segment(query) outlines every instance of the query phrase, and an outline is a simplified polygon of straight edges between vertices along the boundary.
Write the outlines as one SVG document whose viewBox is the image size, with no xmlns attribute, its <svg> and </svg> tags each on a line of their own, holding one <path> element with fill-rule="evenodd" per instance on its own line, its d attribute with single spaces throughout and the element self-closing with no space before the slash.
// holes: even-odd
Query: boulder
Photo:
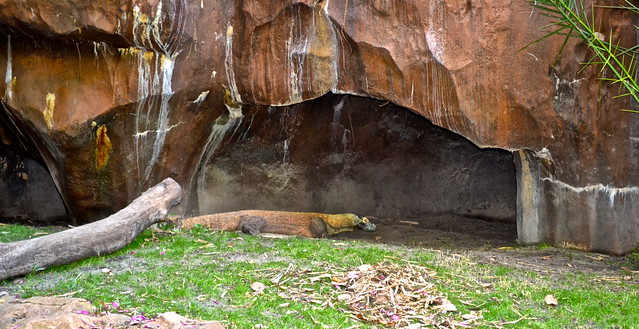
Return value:
<svg viewBox="0 0 639 329">
<path fill-rule="evenodd" d="M 203 321 L 190 319 L 171 312 L 162 313 L 155 318 L 147 318 L 143 316 L 139 316 L 135 319 L 127 315 L 116 313 L 94 314 L 95 308 L 90 302 L 79 298 L 57 297 L 33 297 L 26 299 L 22 299 L 7 295 L 6 292 L 0 292 L 0 328 L 4 329 L 15 328 L 35 329 L 46 328 L 72 329 L 83 328 L 113 328 L 142 327 L 164 329 L 196 328 L 207 329 L 222 329 L 226 328 L 218 321 Z"/>
</svg>

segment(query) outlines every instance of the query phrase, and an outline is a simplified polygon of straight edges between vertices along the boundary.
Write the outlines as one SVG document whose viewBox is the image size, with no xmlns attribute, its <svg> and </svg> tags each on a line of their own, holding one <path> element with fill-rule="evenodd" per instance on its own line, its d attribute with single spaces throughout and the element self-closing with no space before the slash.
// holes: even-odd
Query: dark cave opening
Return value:
<svg viewBox="0 0 639 329">
<path fill-rule="evenodd" d="M 23 153 L 7 145 L 0 143 L 0 196 L 0 222 L 7 223 L 14 223 L 34 225 L 65 225 L 67 218 L 67 213 L 61 198 L 50 174 L 42 164 Z"/>
<path fill-rule="evenodd" d="M 283 107 L 249 106 L 244 107 L 244 117 L 227 130 L 225 140 L 205 167 L 205 178 L 198 187 L 199 213 L 203 214 L 248 209 L 307 211 L 330 213 L 350 212 L 373 217 L 383 222 L 414 222 L 423 227 L 439 227 L 444 230 L 465 232 L 482 230 L 467 226 L 473 222 L 494 224 L 507 231 L 508 240 L 515 241 L 516 202 L 517 188 L 512 153 L 501 149 L 481 149 L 462 136 L 434 125 L 428 120 L 406 109 L 385 101 L 349 95 L 328 94 L 317 99 Z"/>
</svg>

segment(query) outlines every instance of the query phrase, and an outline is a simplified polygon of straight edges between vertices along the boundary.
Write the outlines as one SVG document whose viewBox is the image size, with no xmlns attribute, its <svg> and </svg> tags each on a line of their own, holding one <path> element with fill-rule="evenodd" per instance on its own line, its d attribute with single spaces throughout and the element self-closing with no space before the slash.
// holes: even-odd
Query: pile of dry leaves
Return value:
<svg viewBox="0 0 639 329">
<path fill-rule="evenodd" d="M 373 265 L 362 265 L 353 269 L 329 268 L 321 273 L 296 269 L 292 266 L 283 271 L 274 270 L 268 274 L 272 283 L 277 286 L 281 297 L 298 301 L 314 303 L 335 308 L 341 302 L 349 308 L 345 310 L 358 319 L 369 322 L 397 328 L 419 328 L 423 326 L 440 327 L 472 327 L 482 318 L 480 313 L 460 314 L 452 303 L 431 283 L 437 273 L 425 267 L 408 263 L 404 265 L 385 263 Z M 331 283 L 324 286 L 320 283 Z"/>
</svg>

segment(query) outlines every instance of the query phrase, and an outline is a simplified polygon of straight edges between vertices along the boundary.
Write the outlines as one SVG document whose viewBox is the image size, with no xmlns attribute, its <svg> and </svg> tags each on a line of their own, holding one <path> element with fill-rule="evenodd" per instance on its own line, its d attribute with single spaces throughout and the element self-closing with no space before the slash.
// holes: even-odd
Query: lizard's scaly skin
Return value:
<svg viewBox="0 0 639 329">
<path fill-rule="evenodd" d="M 241 218 L 247 216 L 258 216 L 262 217 L 266 220 L 266 224 L 261 232 L 280 234 L 295 235 L 307 237 L 317 237 L 311 229 L 312 220 L 318 218 L 323 220 L 326 225 L 326 230 L 329 235 L 355 230 L 358 224 L 362 223 L 362 218 L 353 214 L 330 214 L 303 212 L 273 211 L 259 210 L 243 210 L 240 211 L 212 214 L 189 218 L 182 220 L 181 225 L 184 229 L 189 229 L 198 224 L 212 229 L 228 231 L 235 231 L 241 229 L 238 227 Z"/>
</svg>

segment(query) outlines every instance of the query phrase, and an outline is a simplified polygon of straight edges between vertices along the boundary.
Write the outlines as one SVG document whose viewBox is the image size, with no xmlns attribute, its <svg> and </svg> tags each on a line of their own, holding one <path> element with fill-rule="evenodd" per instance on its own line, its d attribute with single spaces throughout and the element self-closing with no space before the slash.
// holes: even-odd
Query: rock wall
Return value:
<svg viewBox="0 0 639 329">
<path fill-rule="evenodd" d="M 584 44 L 574 41 L 568 43 L 561 58 L 556 57 L 563 40 L 553 38 L 522 51 L 517 50 L 543 34 L 538 29 L 549 22 L 526 1 L 386 0 L 227 1 L 139 0 L 113 2 L 76 0 L 60 2 L 0 0 L 0 72 L 6 72 L 0 84 L 3 114 L 0 129 L 4 144 L 16 146 L 46 164 L 74 222 L 85 222 L 110 214 L 165 177 L 172 176 L 190 192 L 183 202 L 183 213 L 202 207 L 196 200 L 199 182 L 203 182 L 210 162 L 215 160 L 239 123 L 247 121 L 248 106 L 285 106 L 311 100 L 329 93 L 365 96 L 402 106 L 440 126 L 463 136 L 479 146 L 514 151 L 517 171 L 517 215 L 520 243 L 565 242 L 587 249 L 619 253 L 630 251 L 639 241 L 637 206 L 639 202 L 639 116 L 618 111 L 629 106 L 627 99 L 613 99 L 618 90 L 596 81 L 597 68 L 579 69 L 591 56 Z M 601 16 L 601 33 L 627 45 L 636 43 L 635 16 L 617 11 Z"/>
</svg>

